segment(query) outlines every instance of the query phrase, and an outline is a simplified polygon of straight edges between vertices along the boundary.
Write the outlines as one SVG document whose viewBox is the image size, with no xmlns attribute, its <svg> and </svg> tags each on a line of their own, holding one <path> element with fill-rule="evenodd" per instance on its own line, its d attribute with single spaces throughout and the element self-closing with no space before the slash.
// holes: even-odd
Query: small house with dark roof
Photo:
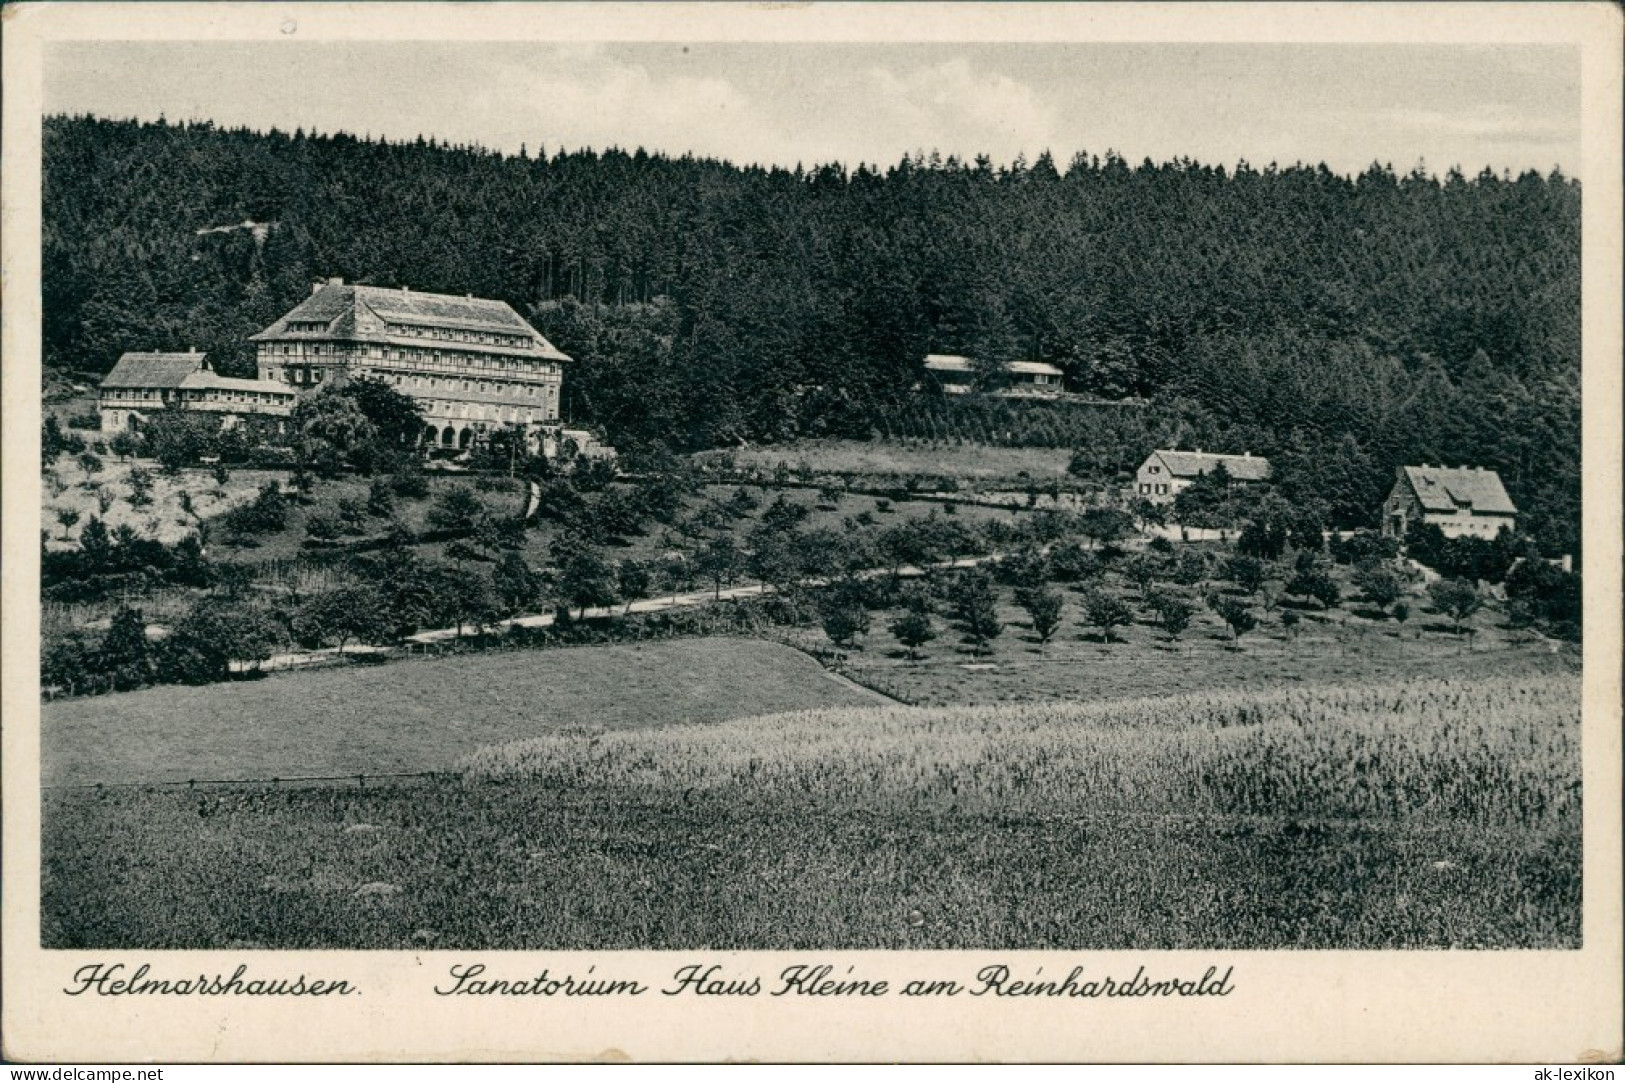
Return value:
<svg viewBox="0 0 1625 1083">
<path fill-rule="evenodd" d="M 1136 473 L 1135 495 L 1154 504 L 1171 504 L 1178 494 L 1195 482 L 1197 478 L 1223 465 L 1233 484 L 1250 484 L 1268 480 L 1272 469 L 1267 458 L 1244 453 L 1239 455 L 1165 449 L 1151 451 Z"/>
<path fill-rule="evenodd" d="M 1396 482 L 1383 508 L 1383 533 L 1403 539 L 1413 522 L 1437 525 L 1447 538 L 1470 536 L 1491 539 L 1503 530 L 1515 530 L 1517 510 L 1507 493 L 1497 472 L 1491 469 L 1424 465 L 1399 467 Z"/>
<path fill-rule="evenodd" d="M 466 450 L 479 435 L 508 426 L 520 426 L 537 439 L 541 426 L 558 427 L 563 365 L 571 360 L 503 301 L 346 283 L 339 277 L 315 283 L 311 295 L 254 337 L 260 377 L 305 393 L 330 380 L 352 376 L 378 379 L 417 401 L 431 430 L 429 440 L 441 447 Z"/>
<path fill-rule="evenodd" d="M 280 428 L 298 397 L 291 388 L 274 382 L 221 377 L 210 365 L 206 355 L 192 350 L 184 353 L 136 352 L 125 353 L 103 379 L 98 390 L 98 406 L 103 432 L 117 432 L 135 428 L 158 412 L 169 409 L 198 411 L 220 415 L 222 427 L 230 427 L 248 415 L 267 415 L 276 419 Z"/>
</svg>

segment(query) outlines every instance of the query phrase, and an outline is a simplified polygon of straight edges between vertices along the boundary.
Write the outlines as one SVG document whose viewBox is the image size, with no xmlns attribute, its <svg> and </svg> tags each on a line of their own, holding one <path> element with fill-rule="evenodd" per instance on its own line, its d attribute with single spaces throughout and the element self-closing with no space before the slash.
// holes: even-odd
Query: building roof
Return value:
<svg viewBox="0 0 1625 1083">
<path fill-rule="evenodd" d="M 1004 367 L 1008 372 L 1020 374 L 1033 374 L 1059 376 L 1063 375 L 1063 371 L 1059 368 L 1048 363 L 1032 361 L 1016 361 L 1007 363 Z"/>
<path fill-rule="evenodd" d="M 291 398 L 297 394 L 294 388 L 276 381 L 222 377 L 211 369 L 201 369 L 188 374 L 178 386 L 184 389 L 214 389 L 279 395 Z"/>
<path fill-rule="evenodd" d="M 1407 466 L 1402 468 L 1402 474 L 1426 511 L 1453 512 L 1462 507 L 1468 508 L 1475 514 L 1516 515 L 1517 509 L 1507 494 L 1497 471 L 1481 468 L 1454 468 L 1427 466 Z"/>
<path fill-rule="evenodd" d="M 436 341 L 388 335 L 386 324 L 394 324 L 502 334 L 527 338 L 529 348 L 511 353 L 554 361 L 570 361 L 569 357 L 558 350 L 505 302 L 468 296 L 461 297 L 366 285 L 346 285 L 339 278 L 317 286 L 310 296 L 263 331 L 250 337 L 251 341 L 294 340 L 302 339 L 408 343 L 414 346 Z M 316 330 L 290 330 L 290 324 L 321 324 Z"/>
<path fill-rule="evenodd" d="M 925 368 L 930 371 L 943 372 L 970 373 L 975 370 L 975 362 L 970 358 L 960 355 L 928 354 L 925 360 Z M 1032 361 L 1005 362 L 1003 367 L 1006 372 L 1017 374 L 1039 374 L 1059 376 L 1063 374 L 1062 370 L 1048 363 Z"/>
<path fill-rule="evenodd" d="M 189 375 L 207 367 L 206 355 L 194 352 L 130 352 L 122 355 L 114 367 L 102 380 L 100 386 L 104 388 L 178 388 Z"/>
<path fill-rule="evenodd" d="M 1177 477 L 1193 477 L 1209 472 L 1222 463 L 1232 478 L 1241 481 L 1262 481 L 1270 476 L 1271 468 L 1268 459 L 1260 456 L 1211 453 L 1200 451 L 1185 451 L 1158 449 L 1150 454 L 1162 461 L 1171 475 Z"/>
</svg>

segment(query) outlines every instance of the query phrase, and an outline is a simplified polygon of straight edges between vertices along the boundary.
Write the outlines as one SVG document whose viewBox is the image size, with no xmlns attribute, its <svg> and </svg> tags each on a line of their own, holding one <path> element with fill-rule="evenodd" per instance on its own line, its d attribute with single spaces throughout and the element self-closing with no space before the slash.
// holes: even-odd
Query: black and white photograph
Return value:
<svg viewBox="0 0 1625 1083">
<path fill-rule="evenodd" d="M 9 597 L 37 555 L 37 928 L 32 947 L 94 960 L 208 951 L 253 965 L 286 952 L 431 953 L 437 995 L 541 992 L 534 968 L 468 964 L 482 953 L 606 953 L 557 978 L 587 992 L 615 980 L 614 952 L 672 952 L 654 991 L 742 993 L 745 953 L 1123 953 L 1134 995 L 1225 995 L 1226 967 L 1160 967 L 1157 953 L 1573 954 L 1588 946 L 1587 679 L 1617 688 L 1618 652 L 1587 651 L 1593 604 L 1618 617 L 1618 518 L 1582 494 L 1619 460 L 1581 456 L 1597 407 L 1583 392 L 1582 226 L 1589 211 L 1581 49 L 1573 37 L 1506 41 L 841 39 L 805 13 L 798 40 L 662 29 L 657 40 L 320 36 L 317 4 L 244 39 L 98 35 L 39 47 L 36 412 L 6 451 L 38 446 L 37 507 L 7 505 Z M 1106 969 L 970 967 L 939 993 L 1088 997 Z M 873 994 L 846 964 L 762 978 L 768 991 Z"/>
</svg>

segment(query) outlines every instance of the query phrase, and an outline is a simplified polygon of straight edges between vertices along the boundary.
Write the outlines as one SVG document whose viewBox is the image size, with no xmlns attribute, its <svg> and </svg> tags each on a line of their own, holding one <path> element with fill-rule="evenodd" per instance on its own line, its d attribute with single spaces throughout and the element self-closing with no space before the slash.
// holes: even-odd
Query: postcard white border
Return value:
<svg viewBox="0 0 1625 1083">
<path fill-rule="evenodd" d="M 41 4 L 4 7 L 4 105 L 0 407 L 3 430 L 3 711 L 4 801 L 3 1054 L 9 1061 L 390 1061 L 679 1060 L 1235 1062 L 1561 1062 L 1618 1060 L 1622 1053 L 1620 821 L 1621 288 L 1621 13 L 1615 5 L 1485 4 L 636 4 L 273 4 Z M 51 42 L 105 40 L 287 41 L 289 25 L 299 41 L 960 41 L 1573 43 L 1582 53 L 1585 636 L 1585 948 L 1570 952 L 967 952 L 676 953 L 52 952 L 39 949 L 38 588 L 40 361 L 40 140 L 42 48 Z M 1052 969 L 1079 962 L 1095 973 L 1147 967 L 1199 974 L 1211 964 L 1235 967 L 1235 993 L 1223 999 L 1165 1001 L 807 1000 L 758 998 L 722 1003 L 663 997 L 585 1001 L 437 998 L 431 991 L 450 963 L 476 959 L 505 971 L 598 969 L 657 981 L 688 961 L 711 960 L 766 975 L 794 962 L 828 961 L 894 980 L 965 975 L 992 961 Z M 256 974 L 341 976 L 364 990 L 359 997 L 278 1000 L 66 997 L 60 991 L 83 962 L 156 960 L 174 974 L 226 972 L 247 961 Z"/>
</svg>

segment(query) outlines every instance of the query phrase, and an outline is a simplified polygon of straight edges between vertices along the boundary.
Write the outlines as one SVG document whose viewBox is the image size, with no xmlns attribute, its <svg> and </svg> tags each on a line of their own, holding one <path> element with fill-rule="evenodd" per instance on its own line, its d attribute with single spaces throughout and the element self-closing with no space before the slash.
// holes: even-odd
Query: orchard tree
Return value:
<svg viewBox="0 0 1625 1083">
<path fill-rule="evenodd" d="M 81 512 L 75 508 L 63 508 L 56 511 L 55 519 L 63 529 L 63 541 L 71 540 L 71 534 L 73 527 L 81 520 Z"/>
<path fill-rule="evenodd" d="M 1225 564 L 1224 575 L 1249 595 L 1257 594 L 1265 579 L 1267 567 L 1263 561 L 1257 557 L 1244 554 L 1239 554 L 1230 558 Z"/>
<path fill-rule="evenodd" d="M 563 565 L 559 579 L 559 589 L 564 601 L 579 608 L 579 619 L 584 619 L 588 608 L 605 607 L 615 604 L 617 600 L 615 571 L 597 548 L 588 546 L 577 549 Z"/>
<path fill-rule="evenodd" d="M 832 596 L 820 609 L 820 618 L 823 629 L 831 641 L 838 647 L 847 647 L 855 637 L 867 633 L 870 626 L 870 618 L 867 610 L 861 605 L 849 600 Z"/>
<path fill-rule="evenodd" d="M 1392 568 L 1385 560 L 1367 560 L 1358 565 L 1352 579 L 1367 600 L 1376 606 L 1379 611 L 1386 611 L 1399 597 L 1402 589 L 1400 580 Z"/>
<path fill-rule="evenodd" d="M 1177 640 L 1188 627 L 1196 609 L 1190 601 L 1180 595 L 1168 592 L 1154 594 L 1149 603 L 1151 609 L 1156 616 L 1158 625 L 1167 633 L 1171 641 Z"/>
<path fill-rule="evenodd" d="M 736 578 L 744 562 L 743 557 L 731 535 L 722 535 L 705 544 L 697 554 L 695 565 L 699 574 L 712 581 L 714 588 L 714 600 L 719 600 L 722 587 Z"/>
<path fill-rule="evenodd" d="M 140 687 L 150 682 L 152 675 L 150 651 L 146 633 L 146 625 L 141 612 L 123 605 L 112 617 L 109 629 L 100 645 L 98 666 L 110 680 L 115 689 L 124 690 Z"/>
<path fill-rule="evenodd" d="M 501 561 L 492 571 L 492 587 L 500 614 L 510 617 L 535 605 L 542 595 L 542 583 L 518 552 L 506 552 Z"/>
<path fill-rule="evenodd" d="M 1028 614 L 1034 631 L 1042 645 L 1046 645 L 1061 625 L 1064 603 L 1060 592 L 1048 587 L 1029 587 L 1020 589 L 1016 593 L 1016 601 Z"/>
<path fill-rule="evenodd" d="M 1327 571 L 1317 565 L 1312 565 L 1298 571 L 1285 587 L 1288 593 L 1300 596 L 1313 598 L 1321 604 L 1324 610 L 1328 610 L 1338 602 L 1341 596 L 1340 590 L 1335 580 Z"/>
<path fill-rule="evenodd" d="M 142 440 L 137 434 L 128 430 L 122 430 L 109 441 L 109 448 L 122 462 L 140 455 L 143 448 Z"/>
<path fill-rule="evenodd" d="M 279 638 L 277 624 L 258 607 L 238 605 L 223 598 L 204 598 L 192 607 L 160 647 L 160 667 L 166 680 L 182 683 L 207 683 L 229 679 L 232 662 L 258 665 L 272 655 Z"/>
<path fill-rule="evenodd" d="M 1431 602 L 1436 610 L 1450 617 L 1456 634 L 1460 633 L 1462 624 L 1482 607 L 1482 598 L 1475 584 L 1462 579 L 1439 579 L 1429 585 L 1428 591 Z"/>
<path fill-rule="evenodd" d="M 1002 623 L 997 615 L 996 593 L 986 574 L 977 569 L 957 576 L 949 593 L 954 614 L 979 655 L 990 649 L 991 642 L 1002 632 Z"/>
<path fill-rule="evenodd" d="M 1209 607 L 1231 628 L 1233 641 L 1239 641 L 1240 636 L 1256 627 L 1258 621 L 1244 603 L 1233 597 L 1216 593 L 1209 598 Z"/>
<path fill-rule="evenodd" d="M 390 622 L 383 598 L 377 588 L 370 584 L 355 584 L 323 591 L 311 596 L 295 611 L 292 622 L 293 633 L 303 643 L 315 645 L 334 641 L 340 655 L 352 639 L 369 644 L 388 637 Z"/>
<path fill-rule="evenodd" d="M 129 503 L 134 507 L 144 507 L 152 503 L 153 476 L 150 471 L 142 468 L 132 468 L 127 476 L 126 481 L 130 489 Z"/>
<path fill-rule="evenodd" d="M 468 568 L 452 565 L 441 565 L 431 569 L 437 606 L 442 619 L 452 619 L 458 638 L 462 637 L 465 626 L 472 625 L 478 634 L 483 636 L 487 627 L 497 619 L 500 605 L 493 588 L 491 577 L 479 568 Z"/>
<path fill-rule="evenodd" d="M 379 449 L 407 452 L 414 448 L 423 432 L 425 424 L 422 410 L 416 399 L 401 393 L 382 381 L 367 377 L 352 377 L 333 387 L 337 394 L 350 400 L 372 427 L 371 439 Z"/>
<path fill-rule="evenodd" d="M 1092 547 L 1097 544 L 1103 545 L 1112 543 L 1132 534 L 1134 529 L 1134 517 L 1128 513 L 1115 508 L 1090 508 L 1078 517 L 1078 531 L 1089 539 Z"/>
<path fill-rule="evenodd" d="M 629 613 L 633 603 L 649 596 L 653 586 L 651 571 L 647 565 L 635 559 L 626 559 L 618 563 L 616 570 L 616 585 L 618 594 L 625 603 L 623 614 Z"/>
<path fill-rule="evenodd" d="M 353 398 L 343 393 L 335 383 L 302 400 L 293 410 L 290 419 L 293 430 L 300 435 L 296 447 L 302 462 L 311 464 L 325 476 L 335 473 L 346 460 L 363 469 L 372 469 L 378 430 Z"/>
<path fill-rule="evenodd" d="M 426 521 L 431 528 L 448 532 L 471 533 L 487 518 L 487 511 L 479 496 L 468 486 L 459 484 L 451 486 L 442 492 L 428 510 Z"/>
<path fill-rule="evenodd" d="M 911 609 L 890 624 L 889 629 L 894 637 L 905 646 L 910 660 L 918 660 L 918 649 L 926 643 L 936 638 L 936 632 L 930 617 L 924 612 Z"/>
<path fill-rule="evenodd" d="M 1134 616 L 1127 604 L 1114 595 L 1096 587 L 1083 594 L 1083 603 L 1088 624 L 1100 629 L 1102 643 L 1112 642 L 1112 628 L 1129 624 Z"/>
</svg>

